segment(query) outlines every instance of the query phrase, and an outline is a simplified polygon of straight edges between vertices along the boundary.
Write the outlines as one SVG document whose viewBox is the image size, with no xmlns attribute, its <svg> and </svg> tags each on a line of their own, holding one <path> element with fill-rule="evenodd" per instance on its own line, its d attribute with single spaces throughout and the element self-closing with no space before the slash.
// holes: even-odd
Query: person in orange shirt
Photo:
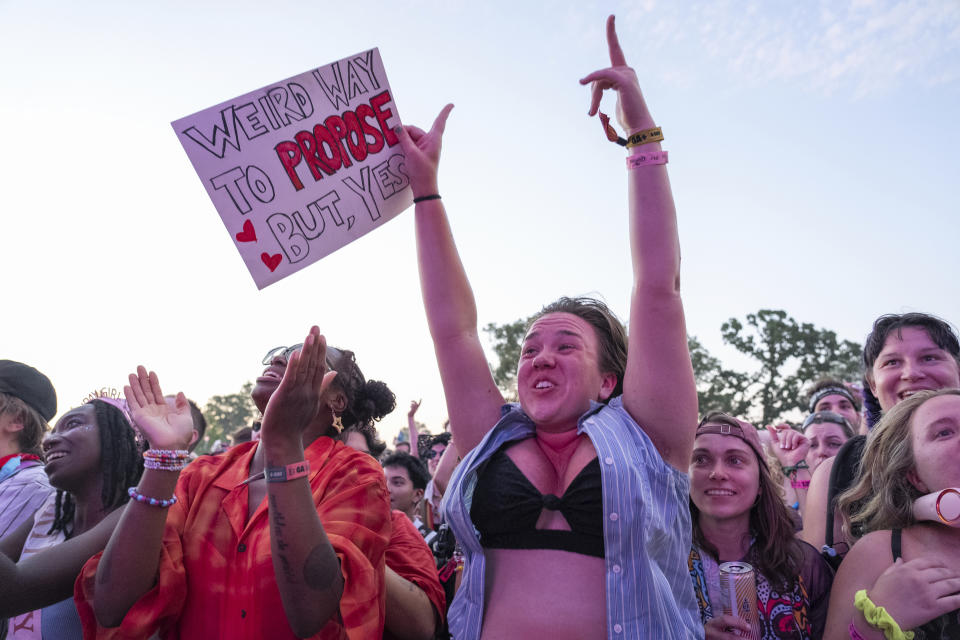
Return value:
<svg viewBox="0 0 960 640">
<path fill-rule="evenodd" d="M 365 380 L 350 352 L 329 348 L 314 326 L 301 346 L 274 349 L 263 360 L 267 367 L 253 389 L 253 400 L 264 413 L 260 441 L 240 445 L 219 456 L 200 458 L 182 472 L 181 454 L 193 430 L 188 407 L 181 393 L 173 407 L 165 403 L 156 374 L 139 367 L 125 391 L 135 418 L 153 447 L 145 456 L 147 469 L 103 554 L 88 562 L 77 582 L 75 594 L 86 638 L 145 638 L 159 630 L 160 637 L 191 638 L 359 639 L 381 637 L 384 621 L 384 553 L 391 530 L 388 496 L 380 465 L 336 439 L 340 425 L 379 418 L 392 410 L 395 402 L 385 384 Z"/>
<path fill-rule="evenodd" d="M 446 608 L 446 595 L 440 583 L 433 553 L 421 534 L 405 512 L 394 509 L 391 513 L 392 519 L 392 533 L 386 552 L 386 614 L 384 640 L 429 640 L 435 637 L 438 628 L 442 626 Z M 368 423 L 355 425 L 345 429 L 341 437 L 348 446 L 377 458 L 387 447 L 378 437 L 375 427 Z"/>
</svg>

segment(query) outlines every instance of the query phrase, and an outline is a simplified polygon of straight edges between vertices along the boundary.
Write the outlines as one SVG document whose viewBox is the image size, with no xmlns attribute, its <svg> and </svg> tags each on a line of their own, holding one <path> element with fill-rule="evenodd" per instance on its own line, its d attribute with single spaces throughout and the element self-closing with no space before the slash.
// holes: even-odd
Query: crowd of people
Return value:
<svg viewBox="0 0 960 640">
<path fill-rule="evenodd" d="M 744 418 L 698 404 L 679 287 L 680 246 L 662 136 L 619 46 L 612 16 L 606 26 L 611 65 L 579 80 L 591 88 L 590 116 L 599 115 L 608 139 L 627 148 L 629 241 L 634 275 L 626 327 L 599 299 L 562 298 L 541 308 L 527 327 L 519 355 L 516 402 L 508 402 L 491 375 L 479 337 L 476 306 L 437 185 L 441 143 L 451 104 L 442 109 L 429 131 L 408 125 L 397 129 L 412 189 L 421 287 L 450 420 L 438 435 L 419 433 L 414 400 L 407 415 L 410 438 L 387 450 L 376 424 L 396 408 L 389 385 L 365 377 L 352 350 L 330 346 L 315 325 L 298 345 L 269 349 L 251 394 L 261 422 L 207 456 L 190 454 L 206 426 L 201 412 L 183 393 L 164 395 L 158 375 L 142 366 L 130 375 L 122 398 L 98 397 L 57 416 L 57 393 L 46 375 L 20 361 L 0 360 L 0 593 L 1 639 L 281 638 L 362 639 L 634 638 L 931 640 L 960 636 L 960 509 L 946 509 L 945 495 L 960 497 L 960 343 L 951 324 L 926 313 L 883 315 L 873 325 L 864 344 L 862 380 L 810 380 L 807 417 L 800 422 L 756 427 Z M 604 91 L 616 92 L 621 137 L 598 108 Z M 736 571 L 750 575 L 747 596 L 729 586 Z"/>
</svg>

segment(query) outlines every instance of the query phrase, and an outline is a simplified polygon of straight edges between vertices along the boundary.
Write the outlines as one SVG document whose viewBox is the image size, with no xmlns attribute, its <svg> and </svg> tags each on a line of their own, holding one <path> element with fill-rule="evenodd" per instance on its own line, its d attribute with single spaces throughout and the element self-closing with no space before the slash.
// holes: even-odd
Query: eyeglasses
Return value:
<svg viewBox="0 0 960 640">
<path fill-rule="evenodd" d="M 282 346 L 276 347 L 267 352 L 262 361 L 262 364 L 268 366 L 277 358 L 282 358 L 284 362 L 288 362 L 291 355 L 296 352 L 300 351 L 303 346 L 303 342 L 289 347 Z M 339 361 L 342 356 L 342 352 L 334 347 L 328 345 L 326 348 L 326 364 L 328 369 L 335 370 L 333 363 Z"/>
</svg>

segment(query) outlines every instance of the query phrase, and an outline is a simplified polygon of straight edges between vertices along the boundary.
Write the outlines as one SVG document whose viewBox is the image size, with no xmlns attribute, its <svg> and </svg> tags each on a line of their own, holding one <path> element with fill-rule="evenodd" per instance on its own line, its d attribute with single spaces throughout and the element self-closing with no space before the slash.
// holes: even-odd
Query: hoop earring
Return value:
<svg viewBox="0 0 960 640">
<path fill-rule="evenodd" d="M 336 412 L 332 410 L 333 418 L 332 426 L 338 433 L 342 433 L 344 426 L 340 415 L 336 414 Z"/>
</svg>

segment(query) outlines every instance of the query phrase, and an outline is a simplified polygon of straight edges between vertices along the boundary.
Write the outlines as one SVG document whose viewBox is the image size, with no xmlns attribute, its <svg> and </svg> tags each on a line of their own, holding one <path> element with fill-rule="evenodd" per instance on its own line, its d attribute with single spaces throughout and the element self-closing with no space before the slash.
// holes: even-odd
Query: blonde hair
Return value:
<svg viewBox="0 0 960 640">
<path fill-rule="evenodd" d="M 916 523 L 912 509 L 914 500 L 923 494 L 908 479 L 908 473 L 915 470 L 915 459 L 912 447 L 911 428 L 915 411 L 931 398 L 947 395 L 960 396 L 958 388 L 919 392 L 900 402 L 887 411 L 868 437 L 860 467 L 859 482 L 838 497 L 838 506 L 843 516 L 845 530 L 855 539 L 871 531 L 910 527 Z"/>
</svg>

